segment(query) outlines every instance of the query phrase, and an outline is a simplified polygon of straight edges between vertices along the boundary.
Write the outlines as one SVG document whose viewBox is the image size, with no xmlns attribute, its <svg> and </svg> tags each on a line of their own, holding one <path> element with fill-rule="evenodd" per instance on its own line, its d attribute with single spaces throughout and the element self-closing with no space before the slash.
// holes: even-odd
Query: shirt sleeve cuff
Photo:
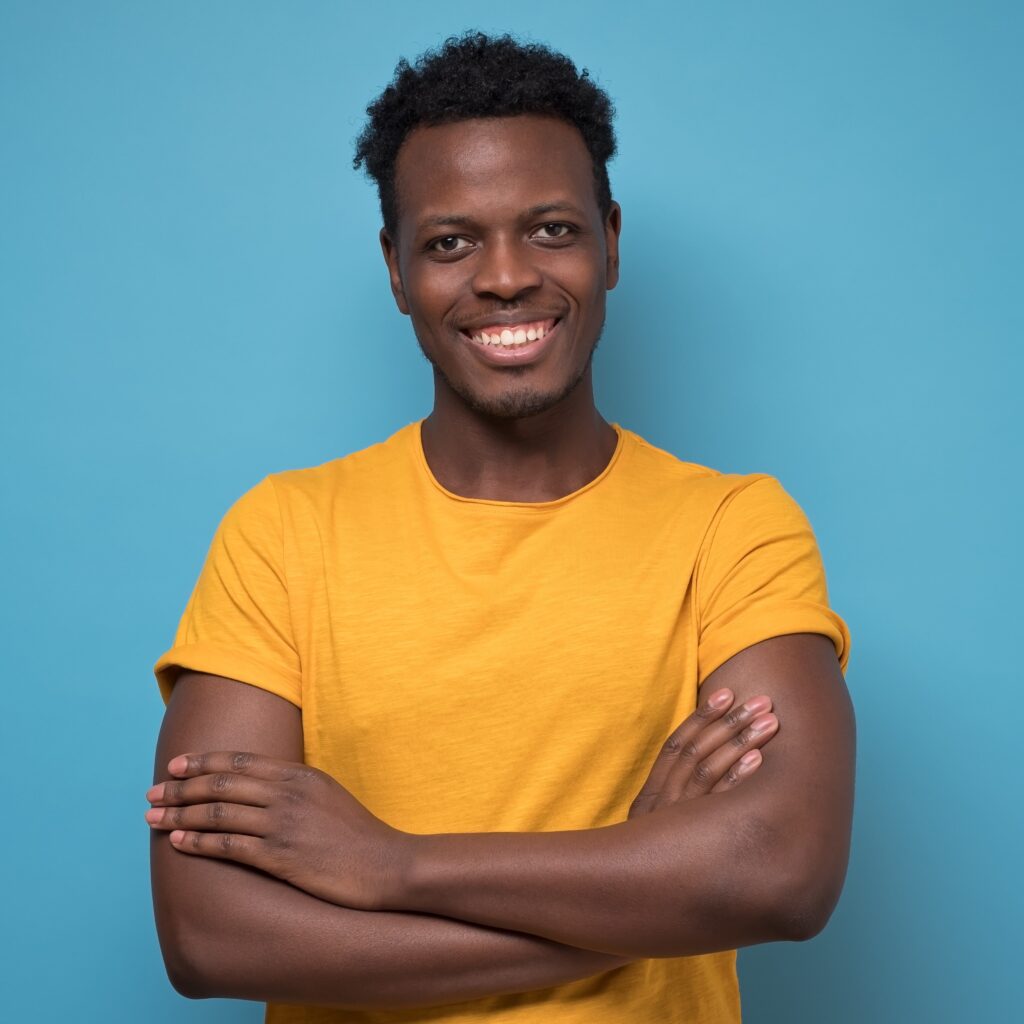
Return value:
<svg viewBox="0 0 1024 1024">
<path fill-rule="evenodd" d="M 161 656 L 153 668 L 164 703 L 168 703 L 175 680 L 183 669 L 220 676 L 253 685 L 272 693 L 301 708 L 302 704 L 301 678 L 297 674 L 272 666 L 216 644 L 201 643 L 176 646 Z"/>
<path fill-rule="evenodd" d="M 845 673 L 849 657 L 850 636 L 845 622 L 832 610 L 812 602 L 790 601 L 781 605 L 775 602 L 763 609 L 752 607 L 742 610 L 719 623 L 700 641 L 698 686 L 702 685 L 709 675 L 731 657 L 752 645 L 772 637 L 800 633 L 814 633 L 828 636 L 835 647 L 841 670 Z"/>
</svg>

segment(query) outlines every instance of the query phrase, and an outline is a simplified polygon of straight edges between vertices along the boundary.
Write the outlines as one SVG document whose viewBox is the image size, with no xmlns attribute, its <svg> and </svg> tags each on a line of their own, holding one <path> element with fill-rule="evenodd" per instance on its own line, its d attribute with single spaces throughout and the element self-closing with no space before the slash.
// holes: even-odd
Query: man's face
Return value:
<svg viewBox="0 0 1024 1024">
<path fill-rule="evenodd" d="M 503 417 L 533 416 L 563 400 L 585 376 L 604 321 L 606 291 L 617 283 L 620 213 L 616 203 L 605 220 L 598 209 L 591 158 L 576 127 L 556 118 L 529 115 L 505 118 L 479 119 L 415 129 L 401 146 L 396 164 L 397 238 L 380 236 L 399 309 L 410 316 L 419 344 L 444 385 L 477 412 Z"/>
</svg>

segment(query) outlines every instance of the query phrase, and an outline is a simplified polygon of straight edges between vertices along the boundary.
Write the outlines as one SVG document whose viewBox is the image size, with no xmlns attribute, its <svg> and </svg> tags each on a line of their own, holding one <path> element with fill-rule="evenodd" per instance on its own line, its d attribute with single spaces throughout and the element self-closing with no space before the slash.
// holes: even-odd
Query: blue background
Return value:
<svg viewBox="0 0 1024 1024">
<path fill-rule="evenodd" d="M 1019 637 L 1022 284 L 1022 5 L 1010 2 L 592 2 L 446 3 L 70 3 L 6 1 L 0 5 L 0 318 L 4 471 L 5 789 L 5 1010 L 12 1020 L 260 1021 L 259 1004 L 183 1001 L 166 982 L 151 919 L 144 798 L 162 706 L 149 668 L 168 644 L 217 522 L 232 501 L 267 472 L 324 461 L 374 442 L 430 410 L 430 371 L 391 299 L 377 247 L 375 192 L 349 165 L 364 106 L 387 82 L 395 62 L 468 27 L 513 30 L 559 47 L 590 69 L 616 100 L 621 151 L 610 171 L 624 209 L 623 270 L 595 367 L 601 411 L 682 457 L 727 470 L 773 472 L 809 513 L 826 560 L 832 600 L 854 633 L 848 680 L 859 714 L 859 773 L 854 847 L 846 891 L 828 929 L 812 943 L 755 948 L 740 955 L 747 1022 L 1010 1021 L 1020 1012 L 1021 814 L 1016 772 L 1020 673 L 1013 637 Z"/>
</svg>

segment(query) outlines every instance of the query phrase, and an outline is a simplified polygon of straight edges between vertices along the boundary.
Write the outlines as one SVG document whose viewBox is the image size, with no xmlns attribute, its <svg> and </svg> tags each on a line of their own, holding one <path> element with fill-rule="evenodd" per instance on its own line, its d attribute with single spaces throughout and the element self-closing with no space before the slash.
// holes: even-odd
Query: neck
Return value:
<svg viewBox="0 0 1024 1024">
<path fill-rule="evenodd" d="M 564 400 L 539 414 L 521 419 L 493 417 L 474 411 L 440 381 L 436 386 L 434 410 L 422 423 L 423 452 L 432 473 L 445 489 L 464 497 L 498 501 L 539 502 L 555 500 L 583 487 L 600 474 L 609 463 L 617 442 L 615 430 L 601 416 L 594 403 L 590 369 Z"/>
</svg>

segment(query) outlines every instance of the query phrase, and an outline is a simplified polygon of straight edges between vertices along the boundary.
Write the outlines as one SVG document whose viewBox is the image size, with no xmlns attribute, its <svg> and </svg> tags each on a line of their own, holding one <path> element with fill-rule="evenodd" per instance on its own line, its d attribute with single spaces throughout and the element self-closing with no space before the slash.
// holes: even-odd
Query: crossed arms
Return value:
<svg viewBox="0 0 1024 1024">
<path fill-rule="evenodd" d="M 701 699 L 726 686 L 739 704 L 758 693 L 770 693 L 781 725 L 755 775 L 736 788 L 662 806 L 606 828 L 550 833 L 492 833 L 414 837 L 395 886 L 362 901 L 332 897 L 332 877 L 318 895 L 238 862 L 176 850 L 165 831 L 153 830 L 152 849 L 155 912 L 167 970 L 182 994 L 365 1008 L 425 1006 L 543 988 L 607 971 L 639 958 L 696 954 L 772 940 L 810 938 L 824 926 L 841 890 L 848 855 L 853 792 L 854 719 L 833 646 L 825 636 L 799 634 L 765 640 L 730 659 L 706 680 Z M 237 750 L 294 763 L 302 760 L 301 713 L 291 703 L 243 683 L 184 674 L 175 686 L 157 745 L 156 782 L 170 779 L 167 762 L 180 753 Z"/>
</svg>

